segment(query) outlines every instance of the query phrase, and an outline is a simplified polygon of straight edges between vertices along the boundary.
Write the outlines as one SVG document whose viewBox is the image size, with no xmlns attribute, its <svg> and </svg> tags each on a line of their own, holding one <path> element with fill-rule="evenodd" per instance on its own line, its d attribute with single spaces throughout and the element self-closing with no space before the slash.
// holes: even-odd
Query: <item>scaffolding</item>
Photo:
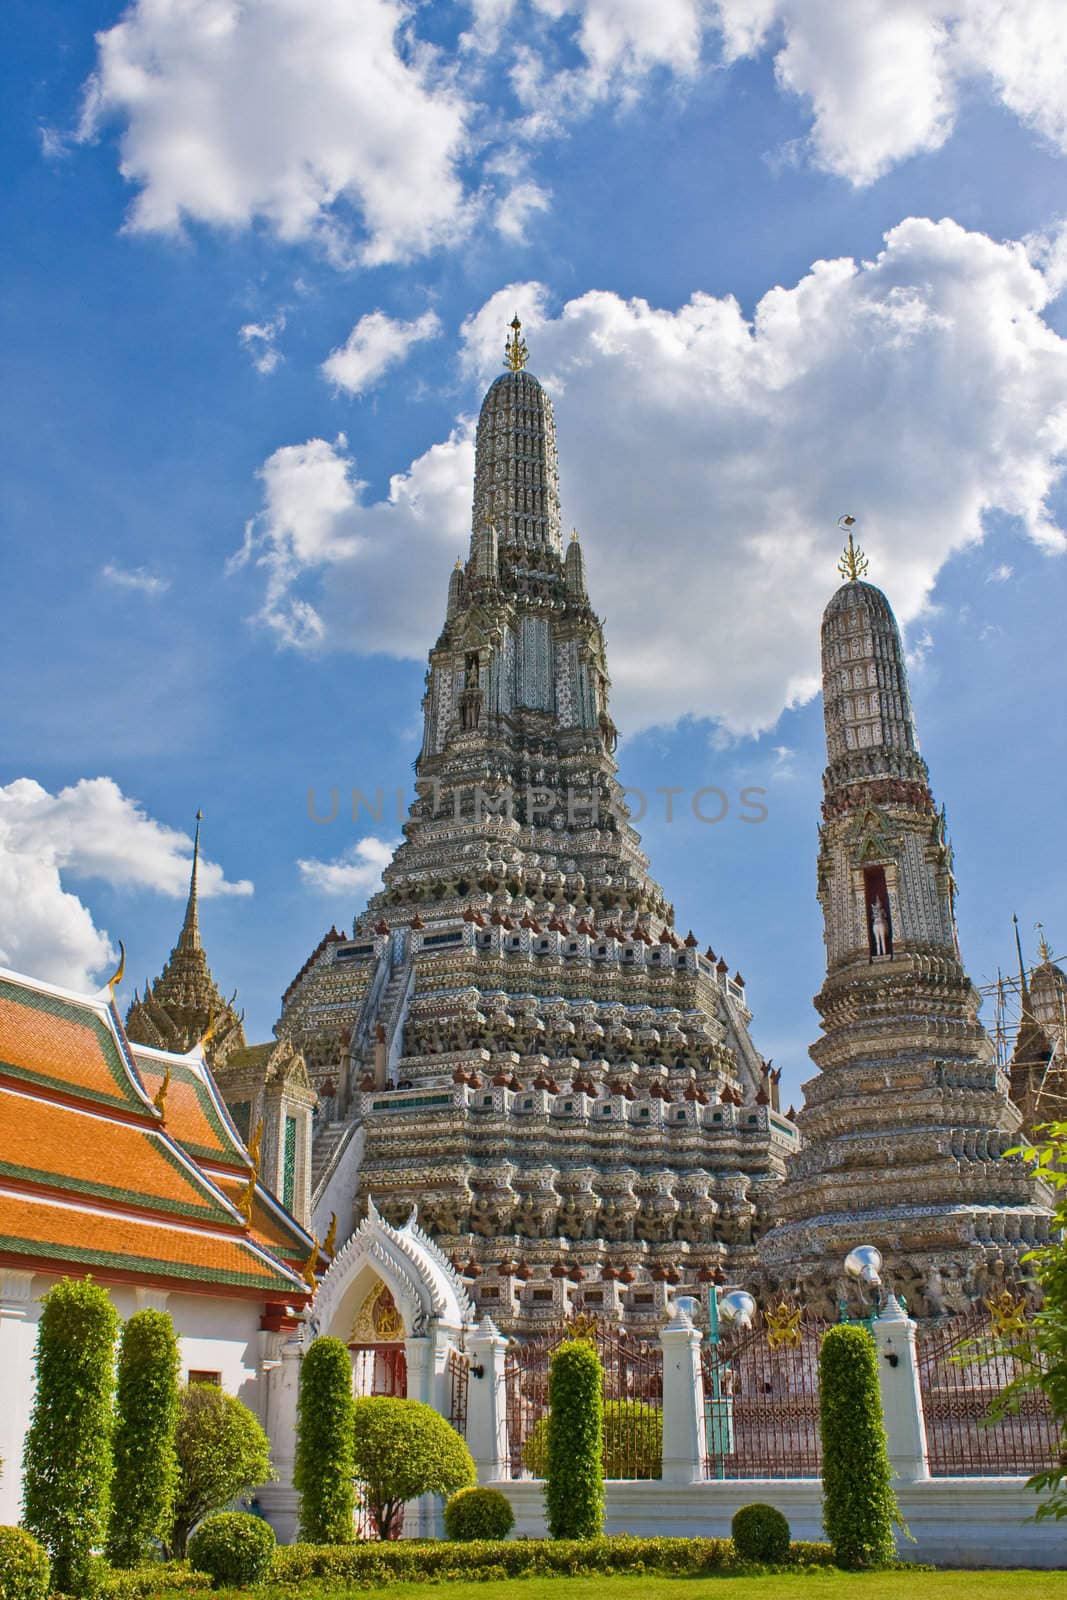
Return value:
<svg viewBox="0 0 1067 1600">
<path fill-rule="evenodd" d="M 1030 1027 L 1043 1041 L 1044 1063 L 1034 1062 L 1040 1072 L 1035 1095 L 1035 1111 L 1049 1121 L 1067 1121 L 1067 984 L 1057 983 L 1058 1014 L 1036 1016 L 1031 997 L 1035 975 L 1041 967 L 1061 964 L 1067 957 L 1054 957 L 1041 933 L 1040 961 L 1027 967 L 1023 960 L 1017 920 L 1013 918 L 1019 970 L 1013 974 L 997 970 L 996 979 L 977 986 L 982 998 L 982 1019 L 993 1042 L 998 1065 L 1006 1072 L 1010 1072 L 1023 1027 Z"/>
</svg>

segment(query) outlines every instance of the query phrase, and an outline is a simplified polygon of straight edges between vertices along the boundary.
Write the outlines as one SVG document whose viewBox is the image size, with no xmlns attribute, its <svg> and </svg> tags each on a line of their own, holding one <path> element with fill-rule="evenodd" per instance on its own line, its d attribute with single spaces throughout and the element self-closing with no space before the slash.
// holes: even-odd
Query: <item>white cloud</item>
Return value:
<svg viewBox="0 0 1067 1600">
<path fill-rule="evenodd" d="M 259 472 L 264 488 L 264 508 L 246 525 L 244 546 L 230 564 L 231 572 L 252 561 L 266 572 L 266 593 L 258 617 L 285 646 L 309 649 L 346 640 L 345 611 L 358 615 L 362 649 L 402 656 L 422 654 L 422 641 L 439 618 L 448 571 L 454 559 L 466 550 L 474 461 L 472 425 L 463 420 L 446 441 L 434 445 L 391 480 L 388 499 L 368 505 L 363 500 L 364 487 L 343 433 L 332 443 L 318 438 L 276 450 Z M 330 570 L 330 582 L 314 602 L 294 590 L 305 577 Z"/>
<path fill-rule="evenodd" d="M 401 0 L 146 0 L 134 0 L 116 25 L 97 36 L 98 62 L 87 89 L 80 137 L 93 138 L 112 117 L 121 121 L 121 172 L 138 190 L 127 223 L 134 231 L 175 232 L 186 220 L 234 230 L 262 221 L 284 241 L 318 239 L 344 260 L 354 253 L 371 265 L 408 258 L 458 238 L 470 220 L 459 167 L 466 151 L 470 107 L 453 80 L 446 61 L 413 33 L 412 8 Z"/>
<path fill-rule="evenodd" d="M 95 925 L 90 909 L 66 885 L 68 880 L 100 879 L 118 888 L 148 888 L 176 898 L 187 894 L 193 843 L 187 834 L 153 820 L 109 778 L 84 779 L 52 795 L 32 779 L 20 778 L 0 789 L 0 964 L 82 991 L 94 989 L 102 968 L 115 959 L 116 951 L 109 934 Z M 227 882 L 221 867 L 201 856 L 198 878 L 200 896 L 252 894 L 250 881 Z"/>
<path fill-rule="evenodd" d="M 818 261 L 797 285 L 767 292 L 748 322 L 734 299 L 698 293 L 675 311 L 591 290 L 551 314 L 538 284 L 513 284 L 494 295 L 463 328 L 465 365 L 480 390 L 499 369 L 503 335 L 517 306 L 536 371 L 556 401 L 565 520 L 581 528 L 595 606 L 606 617 L 617 721 L 627 731 L 688 714 L 719 717 L 733 735 L 764 729 L 817 688 L 819 614 L 836 582 L 840 512 L 853 511 L 874 579 L 886 588 L 904 623 L 920 615 L 940 568 L 952 553 L 981 540 L 987 512 L 1007 512 L 1050 555 L 1066 545 L 1049 504 L 1067 458 L 1067 343 L 1042 318 L 1051 287 L 1021 244 L 1002 244 L 955 224 L 911 218 L 894 227 L 876 261 Z M 453 433 L 393 478 L 388 499 L 367 505 L 346 441 L 314 440 L 275 452 L 262 470 L 265 505 L 250 527 L 245 549 L 268 573 L 263 616 L 285 640 L 296 607 L 309 606 L 319 624 L 313 643 L 421 658 L 441 626 L 451 561 L 469 536 L 473 456 L 470 421 L 461 420 Z"/>
<path fill-rule="evenodd" d="M 287 324 L 284 312 L 279 311 L 274 317 L 262 323 L 247 323 L 238 330 L 238 335 L 256 370 L 264 376 L 271 374 L 285 358 L 277 347 L 277 340 Z"/>
<path fill-rule="evenodd" d="M 145 567 L 123 568 L 112 560 L 102 568 L 100 575 L 104 580 L 116 588 L 136 592 L 152 598 L 159 597 L 170 588 L 170 580 L 150 572 Z"/>
<path fill-rule="evenodd" d="M 1067 154 L 1067 10 L 1060 0 L 1026 0 L 1026 4 L 992 0 L 855 0 L 844 6 L 839 0 L 717 0 L 716 9 L 726 63 L 772 50 L 779 86 L 808 102 L 812 115 L 810 149 L 815 163 L 859 186 L 869 184 L 905 158 L 940 147 L 953 129 L 965 85 L 990 92 L 1043 137 Z"/>
<path fill-rule="evenodd" d="M 526 181 L 514 185 L 498 204 L 495 215 L 495 223 L 498 233 L 515 243 L 525 243 L 527 225 L 533 215 L 550 209 L 550 194 L 536 182 Z"/>
<path fill-rule="evenodd" d="M 315 859 L 300 859 L 297 863 L 303 884 L 308 888 L 330 895 L 370 894 L 380 887 L 382 870 L 389 864 L 399 840 L 384 841 L 368 835 L 351 846 L 339 857 L 331 861 Z"/>
<path fill-rule="evenodd" d="M 1012 565 L 1007 563 L 1001 563 L 989 570 L 986 576 L 986 582 L 993 583 L 1003 583 L 1008 581 L 1014 576 L 1014 569 Z"/>
<path fill-rule="evenodd" d="M 415 343 L 440 336 L 441 324 L 436 313 L 430 309 L 412 321 L 396 320 L 377 310 L 362 316 L 352 329 L 344 345 L 334 350 L 322 364 L 322 372 L 338 388 L 355 395 L 365 392 L 388 370 L 404 361 Z"/>
</svg>

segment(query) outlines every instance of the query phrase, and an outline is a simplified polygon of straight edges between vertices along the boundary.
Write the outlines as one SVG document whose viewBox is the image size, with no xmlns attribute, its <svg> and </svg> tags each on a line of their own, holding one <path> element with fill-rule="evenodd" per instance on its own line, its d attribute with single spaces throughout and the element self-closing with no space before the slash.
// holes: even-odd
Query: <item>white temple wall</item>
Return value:
<svg viewBox="0 0 1067 1600">
<path fill-rule="evenodd" d="M 186 1382 L 190 1371 L 218 1374 L 223 1388 L 260 1414 L 263 1404 L 258 1365 L 262 1302 L 209 1295 L 170 1294 L 153 1286 L 111 1285 L 108 1293 L 123 1322 L 140 1309 L 153 1308 L 169 1311 L 179 1338 L 182 1382 Z M 0 1273 L 0 1461 L 0 1525 L 17 1524 L 21 1511 L 21 1461 L 35 1393 L 34 1357 L 43 1297 L 60 1276 L 3 1269 Z"/>
<path fill-rule="evenodd" d="M 1061 1569 L 1064 1562 L 1063 1525 L 1050 1520 L 1035 1524 L 1032 1519 L 1038 1499 L 1021 1477 L 974 1479 L 933 1479 L 919 1483 L 898 1483 L 895 1488 L 900 1510 L 915 1542 L 896 1535 L 900 1558 L 962 1568 L 1016 1568 Z M 757 1501 L 772 1504 L 787 1517 L 794 1540 L 823 1540 L 821 1483 L 817 1480 L 746 1480 L 689 1483 L 615 1481 L 606 1483 L 605 1533 L 645 1537 L 664 1536 L 729 1538 L 732 1516 L 741 1506 Z M 514 1537 L 544 1537 L 546 1533 L 542 1482 L 499 1480 L 492 1485 L 507 1496 L 516 1514 Z"/>
</svg>

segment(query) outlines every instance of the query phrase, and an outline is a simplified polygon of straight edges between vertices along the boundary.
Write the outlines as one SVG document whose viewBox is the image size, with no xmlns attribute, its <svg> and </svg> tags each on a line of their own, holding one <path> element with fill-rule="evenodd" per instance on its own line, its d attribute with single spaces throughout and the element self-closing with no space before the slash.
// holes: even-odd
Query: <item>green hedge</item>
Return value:
<svg viewBox="0 0 1067 1600">
<path fill-rule="evenodd" d="M 301 1364 L 294 1483 L 300 1497 L 300 1534 L 310 1542 L 346 1542 L 354 1538 L 354 1405 L 351 1356 L 344 1342 L 331 1336 L 315 1338 Z"/>
<path fill-rule="evenodd" d="M 0 1595 L 6 1600 L 46 1600 L 50 1593 L 50 1563 L 46 1552 L 34 1537 L 23 1529 L 10 1526 L 0 1526 Z"/>
<path fill-rule="evenodd" d="M 552 1354 L 549 1373 L 549 1410 L 544 1498 L 549 1533 L 555 1539 L 591 1538 L 599 1534 L 603 1528 L 604 1492 L 601 1470 L 603 1443 L 603 1369 L 595 1346 L 581 1339 L 564 1341 Z"/>
<path fill-rule="evenodd" d="M 95 1585 L 93 1550 L 102 1547 L 107 1531 L 112 1460 L 114 1345 L 119 1319 L 106 1291 L 90 1280 L 61 1280 L 44 1296 L 36 1349 L 36 1394 L 23 1454 L 24 1523 L 50 1554 L 54 1589 L 71 1596 L 86 1593 Z"/>
<path fill-rule="evenodd" d="M 503 1541 L 480 1540 L 463 1543 L 402 1541 L 386 1544 L 371 1542 L 322 1547 L 298 1544 L 277 1549 L 270 1574 L 275 1581 L 295 1584 L 320 1577 L 350 1584 L 478 1578 L 502 1579 L 529 1576 L 570 1576 L 634 1572 L 705 1573 L 737 1569 L 733 1546 L 728 1539 L 674 1538 L 638 1538 L 617 1536 L 583 1540 L 514 1539 Z M 792 1565 L 828 1567 L 834 1564 L 829 1545 L 797 1542 L 790 1547 L 789 1560 Z"/>
<path fill-rule="evenodd" d="M 150 1562 L 134 1569 L 112 1571 L 105 1576 L 100 1587 L 100 1594 L 110 1600 L 156 1600 L 157 1596 L 190 1590 L 202 1592 L 210 1583 L 208 1575 L 196 1570 L 185 1560 Z"/>
<path fill-rule="evenodd" d="M 885 1429 L 882 1418 L 876 1346 L 867 1328 L 845 1324 L 832 1328 L 823 1339 L 819 1356 L 820 1414 L 823 1453 L 824 1525 L 838 1564 L 846 1569 L 878 1568 L 894 1561 L 893 1523 L 901 1518 L 892 1490 Z"/>
<path fill-rule="evenodd" d="M 164 1312 L 148 1308 L 133 1315 L 123 1326 L 119 1348 L 111 1515 L 106 1554 L 112 1566 L 133 1568 L 151 1557 L 155 1545 L 169 1536 L 178 1475 L 175 1435 L 179 1412 L 179 1349 L 171 1317 Z"/>
</svg>

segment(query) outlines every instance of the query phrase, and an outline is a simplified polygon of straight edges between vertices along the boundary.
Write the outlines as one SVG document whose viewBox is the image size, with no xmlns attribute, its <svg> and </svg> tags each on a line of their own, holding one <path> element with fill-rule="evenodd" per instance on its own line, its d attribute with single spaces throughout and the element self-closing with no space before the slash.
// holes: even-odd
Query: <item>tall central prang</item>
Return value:
<svg viewBox="0 0 1067 1600">
<path fill-rule="evenodd" d="M 532 373 L 516 317 L 502 373 L 485 395 L 478 424 L 470 549 L 449 580 L 445 624 L 429 656 L 415 799 L 381 891 L 355 920 L 351 939 L 332 930 L 287 991 L 278 1031 L 304 1053 L 321 1098 L 313 1177 L 320 1233 L 336 1212 L 342 1239 L 371 1200 L 388 1220 L 401 1221 L 417 1206 L 420 1223 L 463 1268 L 479 1302 L 507 1331 L 535 1326 L 574 1308 L 655 1321 L 671 1285 L 704 1283 L 720 1271 L 741 1279 L 755 1271 L 755 1246 L 797 1132 L 777 1109 L 777 1078 L 750 1043 L 744 985 L 722 958 L 675 931 L 672 907 L 651 875 L 618 784 L 603 628 L 590 603 L 578 536 L 562 546 L 554 417 L 550 400 Z"/>
</svg>

